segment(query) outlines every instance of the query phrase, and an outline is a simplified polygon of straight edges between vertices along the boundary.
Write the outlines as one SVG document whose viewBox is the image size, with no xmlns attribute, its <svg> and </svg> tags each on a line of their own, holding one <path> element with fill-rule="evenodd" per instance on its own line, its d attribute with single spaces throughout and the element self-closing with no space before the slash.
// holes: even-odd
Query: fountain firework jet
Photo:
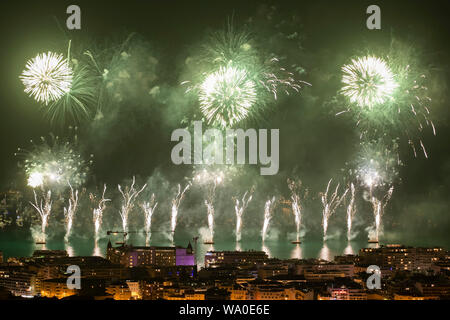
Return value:
<svg viewBox="0 0 450 320">
<path fill-rule="evenodd" d="M 276 202 L 275 201 L 275 196 L 270 199 L 266 201 L 264 211 L 264 219 L 262 233 L 262 238 L 263 242 L 265 241 L 267 234 L 268 229 L 272 216 L 273 211 L 275 207 Z"/>
<path fill-rule="evenodd" d="M 150 240 L 151 232 L 151 228 L 152 216 L 158 204 L 155 199 L 155 195 L 153 193 L 149 201 L 146 201 L 141 204 L 141 209 L 142 207 L 145 217 L 145 225 L 146 241 L 146 245 L 148 245 Z"/>
<path fill-rule="evenodd" d="M 101 199 L 99 201 L 95 198 L 97 197 L 91 193 L 89 195 L 91 202 L 94 206 L 93 211 L 93 219 L 95 230 L 95 240 L 97 244 L 97 242 L 102 222 L 103 213 L 106 208 L 106 202 L 111 201 L 110 199 L 105 199 L 106 185 L 105 183 Z"/>
<path fill-rule="evenodd" d="M 351 183 L 350 186 L 350 197 L 351 195 L 350 201 L 347 206 L 347 238 L 349 242 L 351 239 L 351 232 L 353 219 L 355 214 L 356 214 L 355 195 L 355 187 L 353 183 Z"/>
<path fill-rule="evenodd" d="M 147 184 L 144 185 L 140 190 L 136 190 L 134 187 L 135 183 L 135 178 L 133 175 L 132 183 L 130 187 L 126 186 L 124 191 L 121 186 L 122 185 L 118 185 L 118 189 L 121 194 L 122 194 L 123 198 L 123 200 L 121 208 L 119 212 L 122 219 L 122 224 L 123 232 L 127 232 L 128 226 L 128 220 L 129 214 L 133 207 L 134 207 L 134 203 L 138 195 L 146 188 Z"/>
<path fill-rule="evenodd" d="M 335 211 L 339 206 L 345 197 L 349 189 L 346 189 L 342 195 L 338 197 L 338 193 L 340 184 L 338 184 L 334 192 L 332 193 L 330 198 L 328 198 L 328 194 L 332 179 L 330 179 L 328 183 L 327 188 L 325 193 L 320 193 L 321 201 L 323 205 L 323 213 L 322 211 L 323 217 L 322 221 L 323 229 L 323 239 L 326 240 L 328 225 L 329 218 L 333 215 Z"/>
<path fill-rule="evenodd" d="M 333 260 L 331 251 L 330 250 L 326 243 L 324 243 L 322 248 L 321 249 L 319 253 L 319 259 L 327 261 L 331 261 Z"/>
<path fill-rule="evenodd" d="M 221 184 L 224 180 L 224 175 L 222 171 L 217 172 L 209 171 L 205 169 L 200 173 L 196 174 L 194 180 L 198 181 L 199 183 L 208 185 L 209 187 L 207 191 L 207 196 L 204 202 L 207 209 L 208 224 L 210 236 L 210 239 L 205 242 L 210 243 L 214 243 L 214 206 L 215 192 L 217 185 Z"/>
<path fill-rule="evenodd" d="M 49 217 L 51 213 L 52 202 L 51 197 L 51 190 L 46 191 L 48 192 L 43 191 L 43 193 L 38 202 L 38 197 L 35 190 L 33 190 L 35 202 L 34 203 L 30 202 L 30 203 L 36 210 L 39 214 L 41 218 L 41 238 L 36 240 L 38 240 L 38 242 L 43 242 L 45 243 L 46 238 L 46 234 L 45 234 L 48 223 Z"/>
<path fill-rule="evenodd" d="M 300 245 L 301 244 L 296 244 L 294 248 L 291 253 L 291 259 L 302 259 L 303 257 L 302 249 Z"/>
<path fill-rule="evenodd" d="M 102 257 L 102 255 L 100 247 L 98 245 L 98 240 L 96 239 L 95 241 L 93 253 L 93 256 L 97 256 Z"/>
<path fill-rule="evenodd" d="M 354 255 L 354 251 L 350 243 L 349 242 L 347 246 L 344 250 L 344 255 Z"/>
<path fill-rule="evenodd" d="M 265 244 L 263 241 L 261 249 L 266 253 L 269 258 L 272 258 L 272 255 L 269 247 L 265 245 Z"/>
<path fill-rule="evenodd" d="M 292 204 L 291 203 L 293 213 L 295 218 L 296 228 L 296 242 L 300 242 L 300 231 L 302 215 L 302 209 L 301 196 L 300 194 L 302 182 L 300 180 L 296 181 L 289 179 L 287 179 L 288 186 L 291 192 L 291 196 Z M 303 195 L 303 200 L 307 195 L 307 191 L 305 191 Z"/>
<path fill-rule="evenodd" d="M 188 183 L 185 188 L 181 192 L 181 186 L 182 185 L 178 184 L 178 191 L 176 195 L 172 200 L 171 217 L 171 222 L 172 242 L 173 240 L 176 227 L 178 212 L 179 207 L 184 197 L 186 191 L 190 188 L 191 184 L 192 183 Z"/>
<path fill-rule="evenodd" d="M 213 242 L 214 240 L 214 207 L 212 202 L 209 201 L 211 200 L 205 200 L 205 204 L 207 208 L 208 228 L 209 226 L 210 236 L 210 240 L 208 241 Z"/>
<path fill-rule="evenodd" d="M 65 248 L 69 257 L 74 257 L 75 255 L 75 253 L 73 247 L 71 245 L 67 244 Z"/>
<path fill-rule="evenodd" d="M 375 241 L 378 242 L 379 240 L 379 236 L 381 224 L 381 219 L 384 212 L 384 210 L 387 204 L 391 198 L 394 188 L 393 186 L 392 186 L 385 195 L 382 200 L 377 199 L 375 196 L 371 195 L 371 200 L 370 200 L 372 204 L 374 217 L 375 219 L 375 230 L 374 239 L 370 239 Z"/>
<path fill-rule="evenodd" d="M 70 183 L 69 184 L 70 190 L 70 194 L 69 203 L 68 207 L 64 207 L 64 212 L 66 227 L 65 241 L 68 241 L 72 228 L 74 216 L 78 207 L 78 191 L 76 188 L 74 192 L 74 190 Z"/>
<path fill-rule="evenodd" d="M 252 190 L 251 188 L 250 193 L 246 191 L 242 198 L 242 206 L 240 203 L 239 199 L 235 198 L 233 198 L 235 202 L 236 223 L 236 242 L 240 242 L 241 240 L 242 219 L 243 214 L 248 205 L 248 203 L 252 200 L 253 192 L 253 188 Z M 248 197 L 246 196 L 249 195 Z"/>
</svg>

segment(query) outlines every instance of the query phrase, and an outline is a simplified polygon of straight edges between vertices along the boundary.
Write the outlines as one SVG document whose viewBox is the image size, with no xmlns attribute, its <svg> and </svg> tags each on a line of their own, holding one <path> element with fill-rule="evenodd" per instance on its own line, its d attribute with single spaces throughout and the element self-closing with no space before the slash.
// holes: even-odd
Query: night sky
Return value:
<svg viewBox="0 0 450 320">
<path fill-rule="evenodd" d="M 280 128 L 280 173 L 272 177 L 260 177 L 256 168 L 247 168 L 245 182 L 231 185 L 218 192 L 222 210 L 228 206 L 232 218 L 231 196 L 242 193 L 248 186 L 248 177 L 257 184 L 258 198 L 251 210 L 260 215 L 263 202 L 271 194 L 289 196 L 285 178 L 294 175 L 300 177 L 314 195 L 304 215 L 310 230 L 320 231 L 320 203 L 316 194 L 323 190 L 330 178 L 341 179 L 357 151 L 359 137 L 352 116 L 335 117 L 336 109 L 329 104 L 340 88 L 340 68 L 352 57 L 368 50 L 379 50 L 388 46 L 393 37 L 415 48 L 432 77 L 429 86 L 437 136 L 433 136 L 431 130 L 425 130 L 423 139 L 430 157 L 426 160 L 420 151 L 416 159 L 404 139 L 400 146 L 400 156 L 405 165 L 400 168 L 399 178 L 394 184 L 396 188 L 385 218 L 386 232 L 435 239 L 437 244 L 448 245 L 448 230 L 450 226 L 450 199 L 449 106 L 448 101 L 450 3 L 445 1 L 159 1 L 25 1 L 1 2 L 0 101 L 1 137 L 0 184 L 2 188 L 25 188 L 24 176 L 17 164 L 19 160 L 14 154 L 17 148 L 29 146 L 29 141 L 52 133 L 63 136 L 68 134 L 68 126 L 77 125 L 81 149 L 85 155 L 94 154 L 94 162 L 87 188 L 94 188 L 105 183 L 114 186 L 137 174 L 139 183 L 151 180 L 151 187 L 164 198 L 165 183 L 175 185 L 193 170 L 188 166 L 175 167 L 170 160 L 170 153 L 174 144 L 170 142 L 170 135 L 197 108 L 196 102 L 185 98 L 179 85 L 185 75 L 185 61 L 203 41 L 208 32 L 223 29 L 230 20 L 237 28 L 248 24 L 258 39 L 266 39 L 270 50 L 285 59 L 286 64 L 301 65 L 305 71 L 299 78 L 313 84 L 297 94 L 282 97 L 258 123 L 247 123 L 248 128 Z M 23 92 L 23 85 L 18 78 L 28 59 L 48 50 L 66 52 L 68 39 L 72 39 L 74 52 L 88 49 L 108 55 L 132 32 L 136 33 L 136 48 L 144 50 L 157 60 L 150 86 L 158 85 L 161 91 L 157 99 L 149 99 L 138 86 L 130 85 L 121 102 L 103 109 L 104 119 L 74 123 L 69 120 L 63 124 L 50 123 L 37 103 Z M 82 9 L 82 27 L 80 31 L 69 31 L 65 26 L 67 5 L 77 3 Z M 381 7 L 382 30 L 366 29 L 366 7 L 374 3 Z M 203 218 L 204 205 L 192 196 L 186 203 L 186 210 L 199 211 Z M 300 36 L 294 41 L 287 41 L 285 36 L 294 32 Z M 372 221 L 370 210 L 360 213 L 366 221 Z M 343 211 L 336 220 L 343 225 Z M 144 72 L 150 66 L 142 65 Z M 189 225 L 195 222 L 185 221 Z"/>
</svg>

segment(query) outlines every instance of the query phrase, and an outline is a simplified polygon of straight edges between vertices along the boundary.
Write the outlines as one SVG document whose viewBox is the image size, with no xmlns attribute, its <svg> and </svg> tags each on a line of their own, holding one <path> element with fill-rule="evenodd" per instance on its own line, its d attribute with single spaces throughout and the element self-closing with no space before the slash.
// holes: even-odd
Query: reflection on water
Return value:
<svg viewBox="0 0 450 320">
<path fill-rule="evenodd" d="M 265 242 L 263 242 L 262 245 L 262 251 L 266 252 L 266 253 L 270 259 L 271 258 L 272 258 L 271 252 L 269 248 L 269 247 L 266 246 Z"/>
<path fill-rule="evenodd" d="M 33 251 L 38 250 L 48 250 L 46 244 L 47 243 L 34 243 L 33 241 Z"/>
<path fill-rule="evenodd" d="M 379 248 L 380 247 L 379 243 L 369 243 L 367 247 L 370 248 Z"/>
<path fill-rule="evenodd" d="M 65 249 L 67 252 L 70 258 L 71 257 L 75 256 L 74 250 L 72 246 L 71 245 L 67 243 L 65 247 Z"/>
<path fill-rule="evenodd" d="M 346 248 L 344 250 L 344 254 L 349 255 L 354 255 L 354 251 L 350 242 L 348 242 L 348 244 Z"/>
<path fill-rule="evenodd" d="M 302 259 L 319 258 L 330 261 L 337 255 L 350 254 L 358 254 L 359 249 L 370 247 L 375 248 L 380 247 L 380 244 L 374 243 L 369 243 L 364 239 L 348 242 L 347 239 L 337 239 L 329 240 L 324 244 L 322 239 L 303 240 L 301 244 L 293 244 L 288 239 L 275 241 L 266 241 L 263 243 L 259 240 L 242 241 L 238 243 L 233 239 L 221 241 L 217 240 L 214 245 L 209 244 L 205 244 L 201 241 L 195 242 L 189 234 L 184 236 L 180 234 L 175 240 L 175 245 L 186 247 L 190 240 L 196 254 L 196 260 L 199 267 L 204 267 L 204 258 L 207 251 L 229 251 L 238 250 L 242 251 L 251 250 L 264 250 L 271 258 L 288 259 L 293 258 Z M 5 233 L 0 233 L 0 249 L 3 253 L 5 260 L 9 257 L 22 257 L 31 256 L 35 250 L 41 250 L 45 249 L 54 250 L 62 250 L 66 249 L 71 256 L 90 256 L 92 255 L 105 257 L 108 240 L 111 240 L 114 246 L 118 239 L 115 236 L 99 238 L 97 242 L 91 239 L 71 237 L 69 243 L 65 243 L 63 239 L 48 239 L 46 244 L 36 244 L 32 239 L 24 240 L 19 238 L 13 239 Z M 173 241 L 163 234 L 152 233 L 149 243 L 144 234 L 130 234 L 127 243 L 131 245 L 142 246 L 147 243 L 152 246 L 171 246 Z M 392 242 L 384 242 L 387 243 L 400 243 L 413 246 L 429 246 L 438 245 L 435 243 L 426 243 L 422 238 L 420 242 L 408 241 L 403 242 L 395 238 Z"/>
<path fill-rule="evenodd" d="M 294 259 L 303 259 L 302 254 L 302 249 L 300 245 L 301 244 L 296 244 L 293 250 L 292 249 L 291 258 Z"/>
<path fill-rule="evenodd" d="M 93 253 L 92 255 L 95 256 L 104 257 L 104 255 L 102 253 L 101 249 L 98 245 L 98 240 L 95 240 L 95 243 Z"/>
<path fill-rule="evenodd" d="M 320 251 L 318 256 L 320 259 L 329 261 L 333 260 L 333 257 L 326 243 L 324 243 L 323 246 Z"/>
</svg>

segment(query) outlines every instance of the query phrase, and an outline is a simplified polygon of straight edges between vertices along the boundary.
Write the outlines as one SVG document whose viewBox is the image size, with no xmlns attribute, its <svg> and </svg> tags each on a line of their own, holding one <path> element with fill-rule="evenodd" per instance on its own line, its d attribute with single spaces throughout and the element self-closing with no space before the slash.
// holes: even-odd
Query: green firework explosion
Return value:
<svg viewBox="0 0 450 320">
<path fill-rule="evenodd" d="M 429 157 L 421 137 L 423 132 L 428 126 L 434 135 L 436 134 L 431 107 L 432 101 L 428 93 L 427 81 L 429 77 L 427 69 L 422 67 L 417 50 L 402 43 L 393 41 L 389 50 L 381 59 L 372 55 L 354 59 L 342 68 L 343 74 L 342 80 L 343 86 L 340 92 L 347 100 L 348 110 L 355 114 L 358 126 L 361 131 L 361 137 L 365 136 L 369 140 L 387 131 L 392 137 L 402 137 L 411 147 L 417 157 L 417 149 L 421 148 L 425 157 Z"/>
<path fill-rule="evenodd" d="M 58 190 L 62 191 L 70 185 L 74 187 L 79 187 L 85 182 L 91 161 L 87 162 L 83 158 L 75 149 L 75 144 L 68 142 L 63 142 L 57 137 L 51 135 L 50 142 L 42 136 L 39 144 L 33 143 L 33 148 L 29 151 L 20 148 L 16 154 L 24 157 L 23 165 L 27 180 L 27 184 L 33 188 L 38 188 Z"/>
<path fill-rule="evenodd" d="M 371 56 L 367 56 L 361 58 L 353 59 L 349 65 L 345 65 L 342 69 L 343 73 L 342 84 L 343 82 L 342 94 L 349 98 L 349 101 L 356 104 L 361 107 L 373 108 L 377 105 L 383 104 L 393 98 L 392 96 L 397 86 L 392 73 L 385 61 L 379 58 Z"/>
<path fill-rule="evenodd" d="M 268 54 L 263 50 L 259 48 L 256 39 L 247 31 L 235 31 L 231 25 L 226 30 L 211 34 L 202 46 L 200 52 L 187 60 L 187 65 L 192 68 L 191 75 L 192 80 L 181 82 L 189 87 L 185 92 L 193 92 L 197 95 L 203 117 L 205 117 L 208 124 L 222 128 L 231 127 L 248 119 L 260 117 L 267 107 L 272 106 L 274 101 L 278 99 L 279 91 L 288 94 L 292 90 L 298 92 L 305 82 L 296 80 L 291 72 L 279 66 L 279 59 L 272 54 Z"/>
<path fill-rule="evenodd" d="M 244 70 L 239 69 L 232 67 L 221 67 L 218 71 L 209 75 L 205 80 L 200 87 L 199 93 L 200 107 L 208 122 L 214 122 L 222 127 L 231 126 L 240 121 L 245 119 L 253 106 L 256 102 L 257 96 L 255 83 L 248 77 L 248 73 Z"/>
</svg>

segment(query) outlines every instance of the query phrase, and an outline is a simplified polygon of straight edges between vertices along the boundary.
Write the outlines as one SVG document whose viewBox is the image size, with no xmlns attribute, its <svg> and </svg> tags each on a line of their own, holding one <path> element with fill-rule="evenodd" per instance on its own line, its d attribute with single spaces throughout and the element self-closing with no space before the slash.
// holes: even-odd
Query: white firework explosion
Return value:
<svg viewBox="0 0 450 320">
<path fill-rule="evenodd" d="M 68 60 L 64 58 L 62 54 L 58 54 L 51 52 L 39 54 L 27 62 L 25 70 L 21 74 L 20 78 L 25 86 L 25 92 L 35 99 L 37 101 L 46 105 L 59 99 L 71 90 L 73 75 L 73 71 L 69 64 Z"/>
<path fill-rule="evenodd" d="M 348 97 L 351 103 L 354 103 L 361 107 L 366 107 L 371 108 L 377 105 L 382 104 L 391 99 L 394 92 L 398 85 L 395 80 L 392 72 L 385 61 L 379 58 L 372 56 L 366 56 L 361 58 L 352 59 L 351 63 L 342 67 L 343 75 L 342 80 L 343 86 L 341 91 L 344 96 Z"/>
<path fill-rule="evenodd" d="M 199 94 L 200 108 L 209 123 L 211 123 L 222 126 L 232 125 L 246 118 L 250 110 L 257 100 L 257 91 L 255 83 L 249 78 L 246 70 L 231 66 L 220 67 L 219 70 L 207 76 L 201 85 Z"/>
</svg>

